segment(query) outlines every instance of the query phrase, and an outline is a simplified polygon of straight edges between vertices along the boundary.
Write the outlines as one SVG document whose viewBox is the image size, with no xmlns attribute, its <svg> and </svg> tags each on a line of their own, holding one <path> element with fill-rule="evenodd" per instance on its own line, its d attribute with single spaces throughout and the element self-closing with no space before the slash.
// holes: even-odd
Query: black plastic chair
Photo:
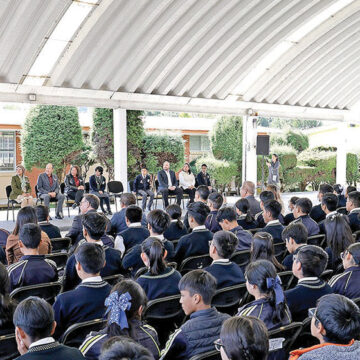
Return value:
<svg viewBox="0 0 360 360">
<path fill-rule="evenodd" d="M 316 235 L 308 237 L 307 242 L 308 245 L 315 245 L 323 248 L 326 247 L 326 236 L 323 234 L 318 234 L 320 235 Z"/>
<path fill-rule="evenodd" d="M 90 191 L 90 186 L 89 182 L 85 182 L 85 193 L 89 193 Z"/>
<path fill-rule="evenodd" d="M 57 266 L 58 271 L 64 269 L 66 265 L 66 263 L 68 259 L 68 255 L 67 253 L 63 253 L 57 252 L 59 253 L 46 254 L 45 257 L 46 258 L 51 260 L 55 262 Z"/>
<path fill-rule="evenodd" d="M 43 203 L 43 199 L 41 198 L 40 197 L 38 190 L 38 189 L 37 185 L 35 185 L 36 201 L 36 206 L 40 200 L 40 202 L 41 206 Z M 56 203 L 54 204 L 57 205 L 57 199 L 55 198 L 50 198 L 50 204 L 52 203 Z M 49 211 L 50 213 L 50 208 Z"/>
<path fill-rule="evenodd" d="M 218 311 L 229 314 L 230 315 L 234 315 L 236 312 L 242 299 L 247 293 L 246 284 L 240 284 L 220 289 L 217 290 L 212 300 L 212 306 L 216 307 Z"/>
<path fill-rule="evenodd" d="M 249 264 L 250 258 L 250 250 L 245 250 L 241 251 L 238 251 L 233 254 L 230 259 L 230 261 L 236 263 L 243 271 L 248 264 Z"/>
<path fill-rule="evenodd" d="M 11 360 L 16 358 L 20 356 L 20 355 L 17 349 L 17 345 L 16 341 L 15 334 L 16 333 L 9 334 L 0 336 L 0 359 L 3 360 Z"/>
<path fill-rule="evenodd" d="M 201 354 L 196 355 L 190 358 L 190 360 L 221 360 L 221 356 L 220 352 L 216 350 L 214 350 Z"/>
<path fill-rule="evenodd" d="M 341 214 L 346 215 L 348 214 L 348 210 L 347 212 L 346 207 L 340 207 L 336 209 L 337 212 Z"/>
<path fill-rule="evenodd" d="M 155 200 L 155 206 L 157 209 L 157 199 L 161 199 L 163 204 L 163 208 L 165 211 L 165 204 L 164 199 L 161 192 L 160 193 L 158 189 L 159 187 L 159 182 L 156 178 L 155 183 L 156 194 L 154 198 Z M 169 206 L 171 203 L 171 201 L 176 199 L 176 195 L 173 195 L 169 194 L 168 196 Z"/>
<path fill-rule="evenodd" d="M 335 272 L 331 269 L 329 269 L 325 270 L 320 276 L 320 280 L 321 279 L 326 282 L 328 282 L 331 278 L 333 276 L 333 272 Z"/>
<path fill-rule="evenodd" d="M 69 251 L 71 244 L 71 238 L 67 237 L 63 237 L 65 238 L 56 238 L 50 239 L 52 247 L 52 253 L 66 253 Z"/>
<path fill-rule="evenodd" d="M 175 251 L 177 246 L 177 245 L 180 239 L 175 239 L 177 240 L 171 240 L 172 245 L 173 243 L 174 249 Z"/>
<path fill-rule="evenodd" d="M 114 198 L 115 205 L 116 209 L 116 213 L 118 211 L 117 208 L 117 203 L 116 199 L 121 197 L 121 193 L 122 194 L 124 190 L 123 185 L 120 181 L 109 181 L 107 185 L 108 185 L 108 190 L 110 198 L 112 195 Z"/>
<path fill-rule="evenodd" d="M 121 274 L 113 274 L 115 275 L 105 276 L 107 277 L 102 277 L 103 280 L 107 282 L 112 286 L 113 286 L 119 282 L 120 281 L 124 279 L 124 276 Z"/>
<path fill-rule="evenodd" d="M 148 270 L 148 268 L 146 267 L 142 267 L 140 268 L 139 268 L 136 272 L 134 276 L 135 279 L 139 278 L 141 275 L 145 274 Z"/>
<path fill-rule="evenodd" d="M 82 343 L 85 339 L 88 334 L 92 331 L 99 331 L 103 329 L 107 323 L 107 319 L 96 319 L 88 321 L 74 324 L 69 327 L 65 332 L 60 339 L 60 342 L 65 345 L 78 348 Z"/>
<path fill-rule="evenodd" d="M 167 265 L 175 269 L 177 269 L 178 264 L 175 262 L 168 262 Z"/>
<path fill-rule="evenodd" d="M 360 306 L 360 296 L 359 298 L 353 299 L 352 300 L 359 308 Z"/>
<path fill-rule="evenodd" d="M 65 183 L 61 183 L 60 186 L 61 193 L 65 195 L 65 201 L 68 213 L 68 217 L 70 217 L 70 206 L 72 206 L 75 202 L 75 200 L 69 198 L 67 193 L 66 195 L 65 192 Z M 79 210 L 80 212 L 80 209 Z"/>
<path fill-rule="evenodd" d="M 11 206 L 13 218 L 13 222 L 15 221 L 14 208 L 18 207 L 19 209 L 20 207 L 22 205 L 15 200 L 10 199 L 10 196 L 12 189 L 11 185 L 7 185 L 9 186 L 6 186 L 7 204 L 7 222 L 8 220 L 8 219 L 10 207 Z"/>
<path fill-rule="evenodd" d="M 274 250 L 276 259 L 280 262 L 283 260 L 286 254 L 287 250 L 285 243 L 286 242 L 283 242 L 279 243 L 274 243 Z"/>
<path fill-rule="evenodd" d="M 212 261 L 212 258 L 208 255 L 202 255 L 198 256 L 195 256 L 189 257 L 183 260 L 179 268 L 180 273 L 183 275 L 192 270 L 205 268 L 206 267 L 210 265 Z"/>
<path fill-rule="evenodd" d="M 277 274 L 280 278 L 282 283 L 282 286 L 284 291 L 292 288 L 296 285 L 297 281 L 297 278 L 293 275 L 292 271 L 284 271 Z"/>
<path fill-rule="evenodd" d="M 256 232 L 261 231 L 264 229 L 262 228 L 255 228 L 254 229 L 250 229 L 247 231 L 252 232 L 250 233 L 254 235 Z"/>
<path fill-rule="evenodd" d="M 54 301 L 56 296 L 60 293 L 62 286 L 61 282 L 53 282 L 49 283 L 46 283 L 20 287 L 12 291 L 10 295 L 10 298 L 20 302 L 25 299 L 31 296 L 37 296 L 44 299 L 48 302 L 52 304 Z"/>
</svg>

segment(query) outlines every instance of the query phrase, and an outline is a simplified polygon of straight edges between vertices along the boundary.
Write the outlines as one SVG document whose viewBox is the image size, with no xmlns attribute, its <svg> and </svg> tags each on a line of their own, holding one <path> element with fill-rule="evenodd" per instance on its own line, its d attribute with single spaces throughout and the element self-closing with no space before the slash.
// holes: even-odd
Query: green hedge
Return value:
<svg viewBox="0 0 360 360">
<path fill-rule="evenodd" d="M 356 183 L 359 179 L 359 164 L 358 157 L 356 154 L 348 153 L 347 156 L 347 160 L 346 179 L 348 184 L 352 184 L 356 186 Z"/>
</svg>

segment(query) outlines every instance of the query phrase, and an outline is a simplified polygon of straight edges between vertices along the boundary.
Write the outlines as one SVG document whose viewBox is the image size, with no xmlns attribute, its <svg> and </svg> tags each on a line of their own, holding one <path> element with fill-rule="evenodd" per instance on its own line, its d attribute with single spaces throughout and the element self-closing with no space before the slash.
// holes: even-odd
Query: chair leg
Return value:
<svg viewBox="0 0 360 360">
<path fill-rule="evenodd" d="M 8 200 L 7 213 L 7 220 L 8 222 L 9 210 L 9 202 Z"/>
<path fill-rule="evenodd" d="M 70 219 L 70 212 L 69 208 L 70 208 L 68 200 L 67 201 L 66 199 L 67 203 L 68 216 Z"/>
<path fill-rule="evenodd" d="M 117 198 L 116 195 L 114 199 L 116 212 L 118 212 L 117 203 Z"/>
<path fill-rule="evenodd" d="M 13 222 L 15 222 L 14 210 L 14 206 L 12 202 L 12 212 L 13 218 Z"/>
</svg>

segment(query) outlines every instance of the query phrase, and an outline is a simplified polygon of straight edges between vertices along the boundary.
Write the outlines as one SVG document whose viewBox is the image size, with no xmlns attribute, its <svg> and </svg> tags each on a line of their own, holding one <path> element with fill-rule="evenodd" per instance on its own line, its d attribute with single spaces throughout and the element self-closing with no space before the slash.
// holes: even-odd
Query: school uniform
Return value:
<svg viewBox="0 0 360 360">
<path fill-rule="evenodd" d="M 322 210 L 321 205 L 322 204 L 318 204 L 318 205 L 313 206 L 309 214 L 312 219 L 317 223 L 325 219 L 326 215 L 324 211 Z"/>
<path fill-rule="evenodd" d="M 238 226 L 230 230 L 231 232 L 235 234 L 238 239 L 238 244 L 236 250 L 237 251 L 249 250 L 251 246 L 252 239 L 252 235 L 248 232 L 244 230 L 241 226 Z"/>
<path fill-rule="evenodd" d="M 255 219 L 257 226 L 257 228 L 264 228 L 266 226 L 263 216 L 263 211 L 261 211 L 255 215 Z"/>
<path fill-rule="evenodd" d="M 111 287 L 108 283 L 102 280 L 100 276 L 96 276 L 84 280 L 73 290 L 61 293 L 56 298 L 56 300 L 53 306 L 55 319 L 57 326 L 55 332 L 55 337 L 58 338 L 73 324 L 100 318 L 103 318 L 106 308 L 104 304 L 106 299 L 110 293 Z"/>
<path fill-rule="evenodd" d="M 48 235 L 49 239 L 60 238 L 61 238 L 61 234 L 60 229 L 56 226 L 46 221 L 42 221 L 44 222 L 39 222 L 38 224 L 43 232 L 44 232 Z"/>
<path fill-rule="evenodd" d="M 325 250 L 327 253 L 328 254 L 328 258 L 327 269 L 332 269 L 336 272 L 337 268 L 341 266 L 342 264 L 342 260 L 340 257 L 336 258 L 334 257 L 332 249 L 330 247 L 326 247 Z"/>
<path fill-rule="evenodd" d="M 352 299 L 360 298 L 360 266 L 354 266 L 345 270 L 343 273 L 333 276 L 328 283 L 331 287 L 334 293 L 346 296 L 347 298 Z"/>
<path fill-rule="evenodd" d="M 307 316 L 307 312 L 309 308 L 316 307 L 316 303 L 319 298 L 325 295 L 333 293 L 332 289 L 327 283 L 320 279 L 316 277 L 307 277 L 299 280 L 297 285 L 295 288 L 285 291 L 286 300 L 294 321 L 303 321 Z"/>
<path fill-rule="evenodd" d="M 72 244 L 77 244 L 80 240 L 84 238 L 83 235 L 82 215 L 83 214 L 79 214 L 74 217 L 71 228 L 70 228 L 68 233 L 64 236 L 71 238 L 72 242 Z M 87 213 L 98 212 L 94 209 L 91 209 L 87 211 Z"/>
<path fill-rule="evenodd" d="M 325 223 L 326 219 L 327 219 L 331 216 L 338 214 L 338 212 L 337 211 L 333 211 L 327 214 L 326 215 L 325 219 L 318 223 L 320 232 L 318 233 L 322 234 L 326 234 L 325 227 Z M 344 215 L 347 219 L 347 216 L 342 214 L 343 217 Z M 348 222 L 348 219 L 347 220 Z"/>
<path fill-rule="evenodd" d="M 266 232 L 272 235 L 273 239 L 273 243 L 281 243 L 283 242 L 282 237 L 282 233 L 284 229 L 284 227 L 280 222 L 279 220 L 271 220 L 273 221 L 269 221 L 266 225 L 261 231 L 262 232 Z"/>
<path fill-rule="evenodd" d="M 285 315 L 284 319 L 280 322 L 274 323 L 272 319 L 275 309 L 270 303 L 269 298 L 260 298 L 262 299 L 255 300 L 245 305 L 238 310 L 237 316 L 253 316 L 263 321 L 265 324 L 268 330 L 272 330 L 290 324 L 292 320 L 291 314 L 287 305 L 285 307 Z"/>
<path fill-rule="evenodd" d="M 307 228 L 308 232 L 308 237 L 316 235 L 320 233 L 320 229 L 318 224 L 308 215 L 304 215 L 300 216 L 291 223 L 296 223 L 300 222 Z"/>
<path fill-rule="evenodd" d="M 255 220 L 254 220 L 250 222 L 245 221 L 246 217 L 246 215 L 242 215 L 238 217 L 237 221 L 238 225 L 242 227 L 244 230 L 248 230 L 257 228 L 257 224 Z"/>
<path fill-rule="evenodd" d="M 219 289 L 243 283 L 245 282 L 245 278 L 243 272 L 239 266 L 228 259 L 219 259 L 213 261 L 211 265 L 203 269 L 208 272 L 216 278 L 217 282 L 217 289 Z"/>
<path fill-rule="evenodd" d="M 258 213 L 261 212 L 260 202 L 259 201 L 255 199 L 254 195 L 250 195 L 244 198 L 248 200 L 250 207 L 250 212 L 253 217 Z"/>
<path fill-rule="evenodd" d="M 295 218 L 292 212 L 288 213 L 290 214 L 285 215 L 284 220 L 284 225 L 286 226 L 290 224 L 291 222 L 295 220 Z"/>
<path fill-rule="evenodd" d="M 342 207 L 346 207 L 346 199 L 344 195 L 338 195 L 338 208 Z"/>
<path fill-rule="evenodd" d="M 110 221 L 111 227 L 110 233 L 115 236 L 119 234 L 123 231 L 127 229 L 128 227 L 125 220 L 126 208 L 122 208 L 119 212 L 116 212 L 112 217 Z M 142 216 L 141 225 L 146 228 L 147 228 L 147 222 L 146 217 L 143 212 Z"/>
<path fill-rule="evenodd" d="M 219 210 L 214 210 L 216 211 L 211 211 L 209 215 L 207 217 L 205 223 L 205 227 L 213 233 L 216 233 L 217 231 L 221 231 L 222 229 L 216 218 L 218 211 Z"/>
<path fill-rule="evenodd" d="M 359 230 L 360 230 L 360 220 L 359 216 L 360 212 L 360 208 L 353 208 L 348 215 L 349 220 L 349 224 L 353 233 Z"/>
<path fill-rule="evenodd" d="M 8 266 L 7 270 L 9 275 L 10 285 L 10 292 L 16 288 L 26 286 L 57 281 L 58 280 L 58 276 L 56 263 L 49 259 L 45 259 L 45 255 L 25 255 L 16 263 Z"/>
<path fill-rule="evenodd" d="M 148 230 L 142 226 L 140 222 L 131 223 L 128 228 L 117 235 L 115 239 L 115 243 L 114 247 L 118 250 L 123 254 L 128 251 L 134 246 L 138 244 L 141 244 L 144 240 L 150 236 L 150 234 Z"/>
<path fill-rule="evenodd" d="M 202 171 L 198 173 L 196 177 L 197 186 L 203 185 L 207 186 L 211 186 L 210 175 L 207 173 L 204 174 Z"/>
<path fill-rule="evenodd" d="M 172 267 L 168 267 L 160 274 L 156 275 L 152 275 L 149 271 L 143 275 L 142 275 L 136 280 L 141 286 L 144 290 L 146 294 L 149 301 L 152 300 L 169 296 L 179 294 L 180 292 L 178 286 L 178 284 L 181 278 L 181 274 Z"/>
<path fill-rule="evenodd" d="M 213 233 L 205 228 L 205 224 L 194 228 L 192 232 L 182 237 L 177 244 L 176 251 L 174 256 L 174 260 L 180 265 L 183 260 L 191 256 L 203 255 L 208 254 L 209 250 L 209 242 L 213 237 Z"/>
<path fill-rule="evenodd" d="M 144 211 L 146 207 L 147 201 L 147 196 L 149 196 L 148 210 L 150 211 L 153 203 L 154 197 L 154 193 L 150 190 L 151 184 L 151 179 L 149 174 L 147 174 L 144 178 L 140 173 L 135 179 L 133 185 L 133 191 L 142 196 L 142 210 Z"/>
<path fill-rule="evenodd" d="M 171 220 L 170 226 L 167 229 L 164 233 L 164 237 L 169 240 L 171 241 L 180 239 L 180 238 L 188 233 L 186 227 L 185 228 L 185 224 L 181 230 L 177 224 L 178 220 L 174 219 L 176 220 Z"/>
<path fill-rule="evenodd" d="M 306 244 L 302 244 L 293 252 L 295 253 L 288 254 L 284 259 L 282 263 L 282 264 L 285 268 L 285 271 L 290 271 L 292 270 L 293 262 L 293 256 L 297 254 L 302 246 L 308 245 Z"/>
</svg>

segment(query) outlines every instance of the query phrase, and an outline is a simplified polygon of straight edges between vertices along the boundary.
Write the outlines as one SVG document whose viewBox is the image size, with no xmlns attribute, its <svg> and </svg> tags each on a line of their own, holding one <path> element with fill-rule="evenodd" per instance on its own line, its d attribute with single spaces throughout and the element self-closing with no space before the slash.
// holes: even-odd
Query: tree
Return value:
<svg viewBox="0 0 360 360">
<path fill-rule="evenodd" d="M 84 146 L 81 128 L 78 117 L 78 110 L 74 107 L 52 106 L 39 105 L 31 109 L 26 118 L 21 143 L 25 167 L 28 171 L 33 167 L 45 167 L 47 163 L 52 163 L 56 173 L 61 180 L 66 166 L 71 163 L 76 156 L 80 154 Z"/>
</svg>

